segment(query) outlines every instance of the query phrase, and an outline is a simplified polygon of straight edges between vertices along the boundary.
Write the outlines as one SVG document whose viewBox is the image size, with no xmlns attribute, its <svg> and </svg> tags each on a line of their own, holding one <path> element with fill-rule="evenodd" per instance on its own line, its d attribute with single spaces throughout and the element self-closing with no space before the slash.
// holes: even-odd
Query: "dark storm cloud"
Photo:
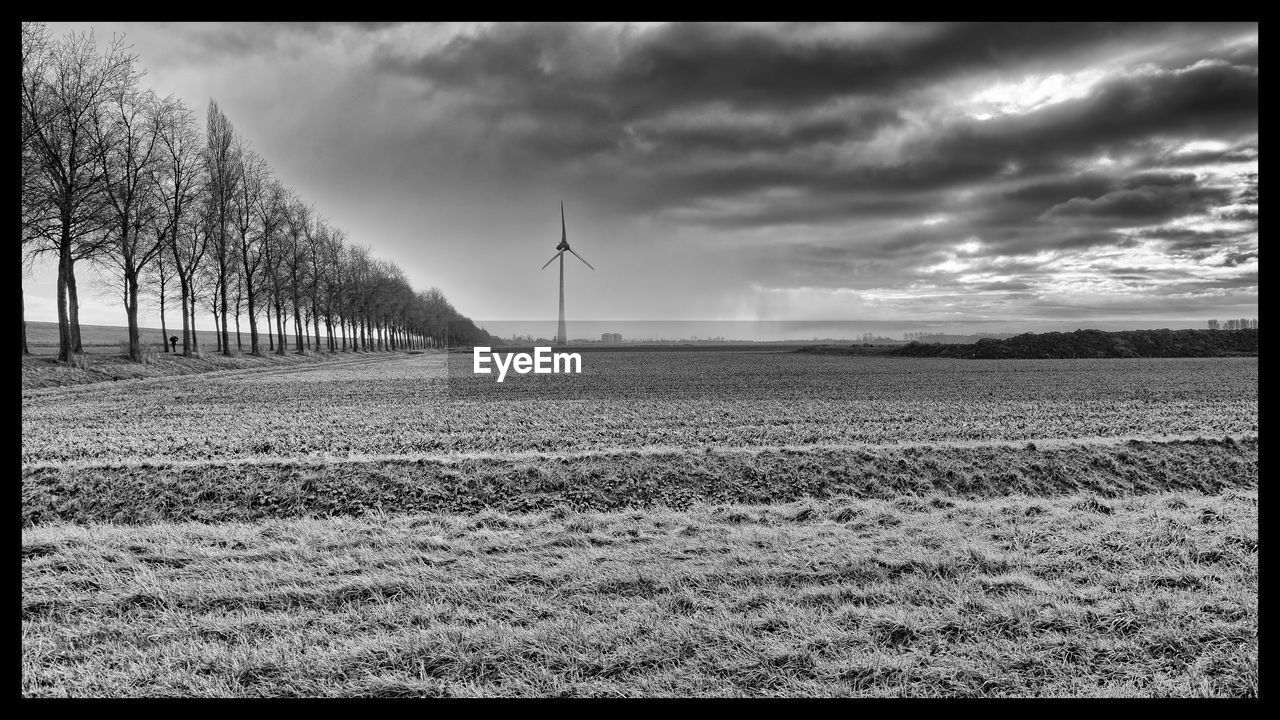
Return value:
<svg viewBox="0 0 1280 720">
<path fill-rule="evenodd" d="M 386 54 L 380 58 L 380 69 L 417 76 L 434 86 L 498 90 L 520 105 L 543 96 L 608 96 L 620 117 L 646 115 L 672 107 L 718 100 L 740 107 L 794 108 L 852 94 L 884 95 L 920 82 L 936 82 L 950 76 L 1046 60 L 1106 44 L 1149 38 L 1225 34 L 1248 26 L 1201 24 L 1018 23 L 927 25 L 895 29 L 869 36 L 805 38 L 805 24 L 763 27 L 682 22 L 645 33 L 554 24 L 504 25 L 454 39 L 442 51 L 415 58 Z"/>
<path fill-rule="evenodd" d="M 912 157 L 923 158 L 940 169 L 955 166 L 973 170 L 984 166 L 992 176 L 1014 161 L 1026 169 L 1052 169 L 1067 160 L 1091 156 L 1102 151 L 1136 149 L 1152 134 L 1171 134 L 1189 139 L 1257 132 L 1258 77 L 1256 68 L 1221 65 L 1204 65 L 1181 70 L 1138 75 L 1103 82 L 1084 98 L 1061 102 L 1033 112 L 990 120 L 962 119 L 936 135 L 918 140 Z"/>
<path fill-rule="evenodd" d="M 1078 197 L 1050 208 L 1043 216 L 1045 219 L 1128 224 L 1147 224 L 1164 221 L 1189 214 L 1201 213 L 1230 199 L 1232 193 L 1229 189 L 1199 187 L 1192 181 L 1185 185 L 1141 185 L 1135 188 L 1114 191 L 1093 199 Z"/>
<path fill-rule="evenodd" d="M 732 120 L 732 116 L 717 118 L 674 126 L 642 127 L 635 132 L 635 142 L 651 141 L 666 157 L 687 157 L 691 153 L 707 152 L 711 154 L 782 151 L 825 144 L 835 144 L 868 140 L 881 130 L 903 122 L 898 110 L 889 106 L 868 104 L 834 116 L 803 117 L 785 116 L 772 117 L 769 122 L 746 124 Z"/>
<path fill-rule="evenodd" d="M 1020 281 L 999 281 L 1001 282 L 980 283 L 973 285 L 972 289 L 977 291 L 992 292 L 1028 291 L 1034 289 L 1034 286 L 1029 283 Z M 1027 293 L 1020 292 L 1021 296 Z"/>
<path fill-rule="evenodd" d="M 736 228 L 775 227 L 793 225 L 821 226 L 855 216 L 862 220 L 890 219 L 927 212 L 931 206 L 928 198 L 920 195 L 902 196 L 890 194 L 874 194 L 867 193 L 846 197 L 816 197 L 811 194 L 803 194 L 790 201 L 743 202 L 735 209 L 726 209 L 719 206 L 682 208 L 677 214 L 682 221 L 711 228 L 732 229 Z"/>
<path fill-rule="evenodd" d="M 1134 240 L 1114 231 L 1102 230 L 1080 232 L 1074 230 L 1063 233 L 1041 228 L 1030 231 L 1021 228 L 1010 232 L 1004 237 L 998 237 L 1003 233 L 996 233 L 997 237 L 991 244 L 994 251 L 1009 255 L 1017 255 L 1050 250 L 1061 250 L 1065 251 L 1104 247 L 1115 248 L 1131 247 L 1135 244 Z"/>
<path fill-rule="evenodd" d="M 1086 172 L 1081 174 L 1055 178 L 1042 181 L 1034 181 L 1003 194 L 1000 199 L 1004 203 L 1026 208 L 1043 210 L 1075 198 L 1088 197 L 1098 197 L 1115 189 L 1115 178 L 1096 172 Z"/>
<path fill-rule="evenodd" d="M 1258 211 L 1254 208 L 1232 208 L 1234 209 L 1221 210 L 1217 212 L 1217 216 L 1226 220 L 1233 220 L 1256 221 L 1258 218 Z"/>
<path fill-rule="evenodd" d="M 856 204 L 847 202 L 848 193 L 899 192 L 898 207 L 910 205 L 907 194 L 976 186 L 1001 180 L 1007 168 L 1016 167 L 1019 175 L 1050 177 L 1008 193 L 1010 200 L 1034 202 L 1039 194 L 1064 193 L 1060 203 L 1083 199 L 1048 215 L 1164 219 L 1178 212 L 1178 202 L 1187 202 L 1187 213 L 1224 201 L 1223 191 L 1215 189 L 1161 190 L 1170 178 L 1190 176 L 1154 171 L 1133 179 L 1129 188 L 1118 188 L 1104 175 L 1063 175 L 1073 161 L 1119 150 L 1122 154 L 1131 142 L 1139 149 L 1152 134 L 1176 134 L 1191 139 L 1222 133 L 1230 135 L 1257 131 L 1257 72 L 1253 69 L 1213 65 L 1110 82 L 1087 96 L 1012 118 L 985 121 L 962 119 L 937 134 L 916 139 L 898 162 L 844 167 L 798 162 L 790 155 L 778 154 L 715 168 L 660 172 L 666 183 L 639 183 L 648 190 L 635 196 L 638 202 L 659 206 L 705 197 L 727 197 L 777 188 L 796 189 L 812 196 L 808 206 L 827 205 L 824 216 L 839 215 L 839 207 L 849 207 L 846 217 L 855 217 Z M 1026 217 L 1033 220 L 1053 206 L 1047 204 Z M 772 213 L 762 209 L 753 218 L 766 222 Z M 792 221 L 787 211 L 772 214 L 782 221 Z M 1115 191 L 1112 197 L 1101 199 L 1103 187 Z M 644 165 L 630 171 L 643 178 Z M 731 225 L 741 218 L 724 218 Z M 798 141 L 791 150 L 804 148 Z"/>
<path fill-rule="evenodd" d="M 679 24 L 649 36 L 621 61 L 615 80 L 624 97 L 639 106 L 677 105 L 716 97 L 742 107 L 793 107 L 851 94 L 885 94 L 922 79 L 935 80 L 944 75 L 1011 62 L 1097 42 L 1099 32 L 1123 35 L 1136 29 L 1122 26 L 962 24 L 936 27 L 933 32 L 861 42 L 834 40 L 799 41 L 785 32 L 715 25 Z"/>
<path fill-rule="evenodd" d="M 1239 230 L 1199 230 L 1176 227 L 1156 227 L 1137 232 L 1137 236 L 1146 239 L 1161 241 L 1170 251 L 1174 252 L 1207 255 L 1221 248 L 1228 247 L 1242 235 Z"/>
</svg>

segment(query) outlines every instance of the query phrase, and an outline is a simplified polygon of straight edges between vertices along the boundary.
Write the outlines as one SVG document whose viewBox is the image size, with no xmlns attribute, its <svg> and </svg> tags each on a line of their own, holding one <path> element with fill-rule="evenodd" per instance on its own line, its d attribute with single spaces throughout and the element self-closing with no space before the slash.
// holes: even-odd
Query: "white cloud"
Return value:
<svg viewBox="0 0 1280 720">
<path fill-rule="evenodd" d="M 999 82 L 975 94 L 968 99 L 970 107 L 969 114 L 976 119 L 985 120 L 1004 115 L 1028 113 L 1058 103 L 1086 96 L 1093 87 L 1107 75 L 1102 70 L 1086 70 L 1074 73 L 1056 73 L 1048 75 L 1030 75 L 1017 82 Z"/>
</svg>

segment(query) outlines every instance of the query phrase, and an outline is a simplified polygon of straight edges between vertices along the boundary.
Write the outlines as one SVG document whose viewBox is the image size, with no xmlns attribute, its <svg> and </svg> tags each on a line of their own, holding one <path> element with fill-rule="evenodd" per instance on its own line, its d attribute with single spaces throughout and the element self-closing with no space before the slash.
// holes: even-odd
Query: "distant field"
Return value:
<svg viewBox="0 0 1280 720">
<path fill-rule="evenodd" d="M 154 352 L 143 363 L 131 361 L 125 349 L 128 329 L 114 326 L 82 326 L 82 342 L 85 353 L 73 364 L 57 362 L 57 325 L 50 323 L 28 323 L 29 348 L 32 354 L 22 357 L 22 383 L 24 391 L 73 386 L 95 385 L 108 381 L 115 382 L 200 374 L 217 371 L 252 370 L 260 372 L 268 369 L 321 362 L 365 362 L 352 359 L 365 353 L 316 351 L 309 349 L 302 355 L 295 354 L 290 344 L 284 356 L 272 352 L 264 336 L 261 356 L 252 356 L 247 334 L 243 351 L 236 348 L 234 334 L 231 341 L 233 350 L 229 356 L 217 352 L 217 340 L 212 332 L 197 332 L 200 345 L 192 357 L 182 356 L 180 346 L 176 354 L 162 352 L 157 343 L 148 342 L 159 330 L 143 329 L 143 345 Z"/>
<path fill-rule="evenodd" d="M 121 343 L 128 341 L 128 329 L 124 326 L 81 325 L 81 341 L 86 353 L 107 355 L 122 353 Z M 58 323 L 27 321 L 28 347 L 33 355 L 56 355 L 59 345 Z M 213 352 L 218 344 L 217 334 L 211 329 L 200 329 L 207 325 L 197 325 L 196 341 L 203 352 Z M 161 344 L 165 336 L 159 328 L 140 327 L 141 341 L 159 352 L 163 351 Z M 251 346 L 248 322 L 242 323 L 240 339 L 244 352 L 248 353 Z M 168 335 L 179 337 L 177 348 L 181 352 L 182 344 L 181 324 L 168 328 Z M 260 325 L 262 347 L 266 349 L 269 345 L 265 327 Z M 238 350 L 237 337 L 233 325 L 230 335 L 230 345 Z M 289 334 L 286 338 L 289 343 L 293 343 L 293 335 Z M 208 321 L 207 327 L 212 328 L 212 321 Z"/>
<path fill-rule="evenodd" d="M 403 459 L 470 454 L 578 454 L 595 451 L 661 449 L 701 452 L 722 448 L 829 447 L 914 443 L 1064 440 L 1257 436 L 1257 359 L 993 361 L 815 356 L 768 352 L 646 353 L 596 353 L 582 376 L 521 376 L 500 385 L 484 376 L 459 376 L 441 353 L 399 354 L 354 365 L 328 364 L 220 378 L 175 378 L 151 380 L 144 394 L 128 382 L 30 391 L 24 400 L 23 463 L 322 458 L 394 455 Z"/>
<path fill-rule="evenodd" d="M 320 362 L 23 390 L 23 693 L 33 695 L 975 695 L 1255 696 L 1257 691 L 1258 360 L 1254 358 L 1135 360 L 988 360 L 841 357 L 755 350 L 596 352 L 582 376 L 522 376 L 503 386 L 457 372 L 465 356 L 440 352 L 340 356 Z"/>
<path fill-rule="evenodd" d="M 128 340 L 128 327 L 118 326 L 81 325 L 81 340 L 87 354 L 116 354 L 121 352 L 121 343 Z M 56 355 L 59 345 L 59 332 L 57 323 L 27 321 L 28 346 L 33 355 Z M 142 342 L 160 349 L 163 336 L 159 328 L 140 328 Z M 202 349 L 212 350 L 217 344 L 216 334 L 211 330 L 200 330 L 198 325 L 196 337 Z M 169 327 L 169 335 L 179 335 L 179 349 L 181 349 L 181 324 L 176 327 Z M 247 325 L 243 328 L 242 337 L 247 348 L 249 339 Z M 236 340 L 232 332 L 231 344 L 235 345 Z"/>
</svg>

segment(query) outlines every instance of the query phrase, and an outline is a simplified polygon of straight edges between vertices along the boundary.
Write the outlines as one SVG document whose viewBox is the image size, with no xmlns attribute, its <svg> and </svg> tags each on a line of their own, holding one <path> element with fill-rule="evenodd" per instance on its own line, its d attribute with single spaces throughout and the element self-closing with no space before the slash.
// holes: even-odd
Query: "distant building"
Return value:
<svg viewBox="0 0 1280 720">
<path fill-rule="evenodd" d="M 608 344 L 620 344 L 622 341 L 622 335 L 619 333 L 602 333 L 601 338 L 601 342 Z"/>
</svg>

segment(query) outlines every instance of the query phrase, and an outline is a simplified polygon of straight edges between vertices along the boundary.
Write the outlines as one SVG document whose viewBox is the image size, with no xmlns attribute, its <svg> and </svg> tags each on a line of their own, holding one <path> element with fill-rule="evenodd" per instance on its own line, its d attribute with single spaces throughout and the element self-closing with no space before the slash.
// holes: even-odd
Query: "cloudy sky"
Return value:
<svg viewBox="0 0 1280 720">
<path fill-rule="evenodd" d="M 1157 320 L 1201 326 L 1204 319 L 1257 316 L 1258 24 L 1010 25 L 928 24 L 268 24 L 54 23 L 54 33 L 93 28 L 99 41 L 123 33 L 147 70 L 144 85 L 182 98 L 201 118 L 211 97 L 285 181 L 352 238 L 400 264 L 418 287 L 438 286 L 464 312 L 480 320 L 555 318 L 556 266 L 539 271 L 560 238 L 559 202 L 565 202 L 569 241 L 597 270 L 573 261 L 565 267 L 570 319 L 962 320 L 1010 321 L 1022 330 L 1064 322 Z M 28 280 L 28 319 L 54 320 L 52 267 Z M 124 324 L 118 301 L 106 294 L 86 304 L 83 322 Z"/>
</svg>

